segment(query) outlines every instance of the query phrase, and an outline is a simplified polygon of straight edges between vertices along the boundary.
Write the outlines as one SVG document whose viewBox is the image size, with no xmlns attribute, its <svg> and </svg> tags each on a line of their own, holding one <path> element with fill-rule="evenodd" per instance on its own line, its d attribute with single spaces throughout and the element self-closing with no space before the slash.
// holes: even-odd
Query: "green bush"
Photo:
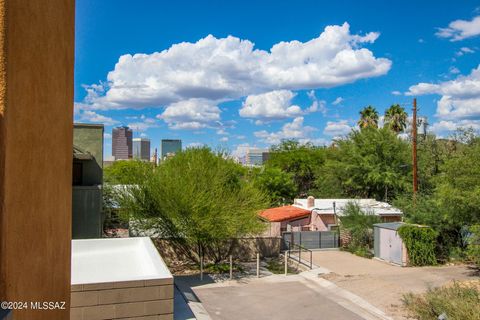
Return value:
<svg viewBox="0 0 480 320">
<path fill-rule="evenodd" d="M 405 244 L 408 253 L 410 265 L 416 266 L 433 265 L 437 264 L 435 253 L 435 247 L 437 236 L 437 232 L 428 227 L 421 227 L 413 225 L 405 225 L 398 228 L 398 233 Z"/>
<path fill-rule="evenodd" d="M 404 296 L 403 302 L 412 317 L 421 320 L 436 320 L 440 315 L 444 314 L 448 320 L 480 320 L 480 292 L 478 288 L 472 287 L 462 286 L 455 282 L 454 286 L 431 289 L 424 294 L 414 294 L 410 293 Z"/>
<path fill-rule="evenodd" d="M 230 271 L 230 267 L 229 263 L 217 263 L 219 264 L 210 263 L 205 266 L 204 270 L 208 273 L 216 273 L 214 274 L 229 273 Z M 243 271 L 243 269 L 240 265 L 234 264 L 233 265 L 233 271 L 236 272 Z"/>
<path fill-rule="evenodd" d="M 478 268 L 480 268 L 480 225 L 475 225 L 470 228 L 471 236 L 468 242 L 467 253 L 468 258 L 474 263 L 475 263 Z"/>
<path fill-rule="evenodd" d="M 347 246 L 347 251 L 362 257 L 372 258 L 371 250 L 373 247 L 373 224 L 380 222 L 380 218 L 370 213 L 362 211 L 358 204 L 354 202 L 349 202 L 345 207 L 343 214 L 345 215 L 341 219 L 341 226 L 350 233 L 351 239 Z"/>
</svg>

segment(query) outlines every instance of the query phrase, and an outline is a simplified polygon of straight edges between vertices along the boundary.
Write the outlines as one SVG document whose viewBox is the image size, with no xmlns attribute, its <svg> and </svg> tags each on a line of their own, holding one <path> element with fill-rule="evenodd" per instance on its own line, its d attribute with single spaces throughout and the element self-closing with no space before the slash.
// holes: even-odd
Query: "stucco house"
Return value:
<svg viewBox="0 0 480 320">
<path fill-rule="evenodd" d="M 337 227 L 345 208 L 348 203 L 353 202 L 360 206 L 363 212 L 379 216 L 382 222 L 392 222 L 401 221 L 402 211 L 394 207 L 387 203 L 378 201 L 374 199 L 316 199 L 312 197 L 301 199 L 295 199 L 294 204 L 285 206 L 267 209 L 261 212 L 258 217 L 268 223 L 268 227 L 265 233 L 269 236 L 281 236 L 282 232 L 289 231 L 326 231 L 333 230 Z"/>
</svg>

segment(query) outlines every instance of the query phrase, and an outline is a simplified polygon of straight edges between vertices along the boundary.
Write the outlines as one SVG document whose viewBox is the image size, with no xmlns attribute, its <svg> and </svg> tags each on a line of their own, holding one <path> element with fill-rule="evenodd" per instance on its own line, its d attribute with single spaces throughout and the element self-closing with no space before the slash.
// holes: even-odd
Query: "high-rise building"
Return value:
<svg viewBox="0 0 480 320">
<path fill-rule="evenodd" d="M 112 130 L 112 156 L 117 160 L 127 160 L 132 158 L 132 140 L 133 134 L 131 129 L 126 126 L 117 127 Z"/>
<path fill-rule="evenodd" d="M 181 140 L 171 139 L 162 139 L 161 142 L 161 160 L 163 160 L 170 156 L 172 156 L 176 153 L 182 150 L 182 142 Z"/>
<path fill-rule="evenodd" d="M 133 144 L 133 158 L 148 161 L 150 161 L 150 139 L 146 138 L 134 138 L 133 140 L 132 138 Z"/>
<path fill-rule="evenodd" d="M 263 165 L 266 160 L 268 159 L 269 155 L 269 150 L 267 149 L 253 148 L 249 148 L 247 149 L 246 158 L 246 164 L 250 166 L 256 166 Z"/>
</svg>

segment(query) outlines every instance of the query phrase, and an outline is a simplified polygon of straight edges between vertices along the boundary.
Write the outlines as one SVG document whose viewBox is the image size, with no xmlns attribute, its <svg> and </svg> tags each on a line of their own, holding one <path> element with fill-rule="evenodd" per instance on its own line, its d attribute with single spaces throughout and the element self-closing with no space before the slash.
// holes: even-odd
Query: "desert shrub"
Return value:
<svg viewBox="0 0 480 320">
<path fill-rule="evenodd" d="M 453 286 L 431 289 L 424 294 L 414 294 L 410 293 L 404 296 L 403 301 L 410 315 L 416 319 L 423 320 L 436 320 L 443 314 L 445 319 L 452 320 L 480 320 L 480 291 L 477 287 L 461 285 L 456 282 Z"/>
<path fill-rule="evenodd" d="M 373 247 L 373 224 L 380 222 L 380 218 L 367 212 L 363 212 L 358 204 L 351 202 L 346 205 L 343 213 L 344 215 L 341 219 L 341 226 L 349 232 L 350 236 L 350 240 L 347 245 L 346 250 L 363 257 L 371 257 L 371 250 Z"/>
<path fill-rule="evenodd" d="M 414 266 L 435 265 L 437 262 L 435 254 L 435 242 L 437 238 L 437 232 L 428 227 L 421 227 L 413 225 L 405 225 L 398 228 L 398 233 L 404 242 L 408 252 L 409 259 L 409 263 Z"/>
</svg>

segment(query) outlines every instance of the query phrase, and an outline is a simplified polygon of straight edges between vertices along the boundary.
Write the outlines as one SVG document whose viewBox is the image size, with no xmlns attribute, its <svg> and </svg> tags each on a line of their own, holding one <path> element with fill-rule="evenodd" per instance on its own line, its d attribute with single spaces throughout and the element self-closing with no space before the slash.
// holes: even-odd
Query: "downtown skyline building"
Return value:
<svg viewBox="0 0 480 320">
<path fill-rule="evenodd" d="M 182 140 L 176 139 L 162 139 L 161 142 L 161 156 L 160 160 L 164 160 L 169 157 L 174 155 L 178 152 L 182 150 Z"/>
<path fill-rule="evenodd" d="M 146 161 L 150 161 L 150 147 L 151 143 L 150 139 L 146 138 L 134 138 L 132 139 L 133 143 L 133 158 Z"/>
<path fill-rule="evenodd" d="M 132 140 L 133 136 L 133 132 L 129 127 L 125 126 L 120 126 L 122 127 L 117 127 L 112 129 L 112 155 L 115 160 L 127 160 L 132 159 L 133 155 L 133 142 Z"/>
</svg>

